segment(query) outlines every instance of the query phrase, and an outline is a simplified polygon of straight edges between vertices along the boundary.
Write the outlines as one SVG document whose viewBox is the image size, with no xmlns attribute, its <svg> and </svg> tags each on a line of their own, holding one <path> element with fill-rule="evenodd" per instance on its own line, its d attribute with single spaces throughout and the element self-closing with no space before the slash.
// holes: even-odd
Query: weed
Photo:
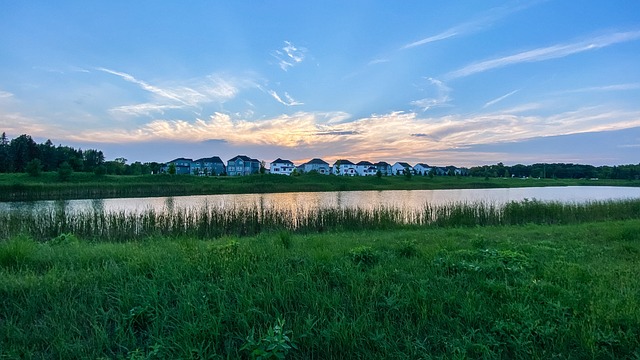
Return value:
<svg viewBox="0 0 640 360">
<path fill-rule="evenodd" d="M 253 328 L 251 334 L 246 339 L 246 343 L 242 346 L 241 350 L 249 352 L 251 358 L 258 360 L 277 359 L 284 359 L 289 352 L 297 349 L 297 345 L 288 337 L 292 334 L 291 330 L 284 330 L 285 319 L 277 319 L 276 324 L 269 328 L 265 336 L 255 341 L 255 332 Z"/>
<path fill-rule="evenodd" d="M 375 265 L 378 261 L 378 254 L 369 246 L 359 246 L 354 248 L 349 251 L 350 258 L 353 263 L 359 266 L 369 267 Z"/>
</svg>

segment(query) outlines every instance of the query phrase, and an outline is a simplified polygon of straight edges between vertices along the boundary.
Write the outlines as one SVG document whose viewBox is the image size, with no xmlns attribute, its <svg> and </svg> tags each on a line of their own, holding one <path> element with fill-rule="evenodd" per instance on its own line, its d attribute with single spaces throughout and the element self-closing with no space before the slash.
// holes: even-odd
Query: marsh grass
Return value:
<svg viewBox="0 0 640 360">
<path fill-rule="evenodd" d="M 152 236 L 177 237 L 184 236 L 202 239 L 215 238 L 226 236 L 253 236 L 264 232 L 281 234 L 282 245 L 286 248 L 291 246 L 286 234 L 299 233 L 318 233 L 329 231 L 385 230 L 418 227 L 466 227 L 529 224 L 571 224 L 584 222 L 635 219 L 640 218 L 640 200 L 602 201 L 570 204 L 526 200 L 501 206 L 483 203 L 453 203 L 441 206 L 425 206 L 419 210 L 411 210 L 387 207 L 371 208 L 324 208 L 305 210 L 246 207 L 221 208 L 206 206 L 198 208 L 177 208 L 164 211 L 149 210 L 136 212 L 94 210 L 69 212 L 64 206 L 42 210 L 0 212 L 0 239 L 23 234 L 42 241 L 51 239 L 61 234 L 73 234 L 82 238 L 104 241 L 126 241 L 143 239 Z"/>
<path fill-rule="evenodd" d="M 44 242 L 20 235 L 0 242 L 0 358 L 88 358 L 131 359 L 196 358 L 200 359 L 243 358 L 272 350 L 289 358 L 330 359 L 390 358 L 395 359 L 543 359 L 556 358 L 597 359 L 638 358 L 640 345 L 640 278 L 636 275 L 640 260 L 640 219 L 572 225 L 534 225 L 375 230 L 308 234 L 264 233 L 249 237 L 226 236 L 212 240 L 178 237 L 153 236 L 130 243 L 96 242 L 66 235 Z M 296 246 L 282 246 L 285 236 Z"/>
</svg>

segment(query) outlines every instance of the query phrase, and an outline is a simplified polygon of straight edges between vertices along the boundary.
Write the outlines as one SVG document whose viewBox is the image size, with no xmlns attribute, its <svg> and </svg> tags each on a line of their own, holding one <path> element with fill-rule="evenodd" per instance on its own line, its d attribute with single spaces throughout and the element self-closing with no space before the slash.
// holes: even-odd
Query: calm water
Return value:
<svg viewBox="0 0 640 360">
<path fill-rule="evenodd" d="M 179 208 L 196 208 L 204 206 L 215 207 L 252 207 L 256 206 L 264 208 L 304 209 L 335 207 L 351 207 L 372 208 L 384 206 L 412 209 L 422 208 L 426 203 L 434 206 L 459 202 L 482 202 L 499 205 L 512 201 L 531 200 L 568 202 L 568 203 L 615 199 L 640 199 L 640 188 L 621 187 L 577 186 L 575 187 L 558 187 L 486 189 L 430 190 L 414 190 L 323 192 L 313 193 L 309 192 L 266 194 L 247 194 L 136 198 L 53 201 L 13 202 L 0 202 L 0 211 L 24 211 L 65 207 L 69 211 L 101 210 L 110 211 L 140 212 L 149 209 L 164 211 Z"/>
</svg>

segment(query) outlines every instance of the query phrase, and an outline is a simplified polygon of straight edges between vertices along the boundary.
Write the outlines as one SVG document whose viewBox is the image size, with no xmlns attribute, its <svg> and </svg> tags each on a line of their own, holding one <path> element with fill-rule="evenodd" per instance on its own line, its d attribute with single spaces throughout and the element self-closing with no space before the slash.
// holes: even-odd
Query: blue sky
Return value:
<svg viewBox="0 0 640 360">
<path fill-rule="evenodd" d="M 103 150 L 108 158 L 124 157 L 131 161 L 167 161 L 180 156 L 191 157 L 247 155 L 268 161 L 279 157 L 301 162 L 310 158 L 423 162 L 433 165 L 469 166 L 498 163 L 572 162 L 598 165 L 638 163 L 640 151 L 640 2 L 633 0 L 591 1 L 286 1 L 147 1 L 6 1 L 0 14 L 0 129 L 13 138 L 26 132 L 40 142 L 50 138 L 54 143 Z"/>
</svg>

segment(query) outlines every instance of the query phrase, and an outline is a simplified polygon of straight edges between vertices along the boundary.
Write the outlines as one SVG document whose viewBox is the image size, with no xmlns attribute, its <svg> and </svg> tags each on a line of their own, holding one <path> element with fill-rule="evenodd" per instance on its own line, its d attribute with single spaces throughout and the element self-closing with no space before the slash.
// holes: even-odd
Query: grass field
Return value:
<svg viewBox="0 0 640 360">
<path fill-rule="evenodd" d="M 287 232 L 267 233 L 251 237 L 228 237 L 200 240 L 189 237 L 150 237 L 134 242 L 91 242 L 66 234 L 39 243 L 26 236 L 15 236 L 0 243 L 0 358 L 55 358 L 188 359 L 249 358 L 253 355 L 285 355 L 289 358 L 330 359 L 440 359 L 492 358 L 513 359 L 637 359 L 640 355 L 640 277 L 636 276 L 640 261 L 640 219 L 610 222 L 591 222 L 575 225 L 530 225 L 460 228 L 402 229 L 297 235 Z"/>
<path fill-rule="evenodd" d="M 319 191 L 378 190 L 450 189 L 471 188 L 486 188 L 546 186 L 595 185 L 630 186 L 640 186 L 640 180 L 603 180 L 555 179 L 535 179 L 452 177 L 444 176 L 432 178 L 414 175 L 410 180 L 402 176 L 381 177 L 343 177 L 314 174 L 306 174 L 301 176 L 259 175 L 240 177 L 199 177 L 188 175 L 98 176 L 88 173 L 74 173 L 68 182 L 60 182 L 56 173 L 45 173 L 38 177 L 31 177 L 26 174 L 0 174 L 0 201 L 59 199 L 165 196 L 212 194 Z"/>
</svg>

